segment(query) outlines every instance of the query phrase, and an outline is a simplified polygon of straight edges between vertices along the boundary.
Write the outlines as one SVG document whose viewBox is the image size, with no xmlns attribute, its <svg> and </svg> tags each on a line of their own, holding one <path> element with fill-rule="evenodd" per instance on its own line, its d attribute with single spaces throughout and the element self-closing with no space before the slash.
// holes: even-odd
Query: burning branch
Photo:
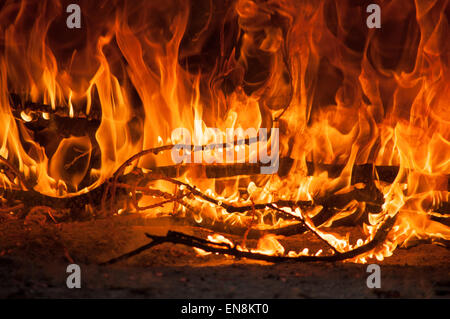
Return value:
<svg viewBox="0 0 450 319">
<path fill-rule="evenodd" d="M 130 252 L 100 264 L 103 265 L 109 265 L 136 255 L 146 250 L 161 244 L 166 243 L 180 244 L 200 249 L 207 252 L 233 256 L 239 258 L 244 258 L 269 262 L 273 263 L 286 262 L 316 262 L 320 261 L 327 262 L 334 262 L 346 260 L 354 258 L 368 252 L 373 249 L 379 244 L 385 240 L 389 232 L 392 228 L 396 220 L 396 216 L 392 217 L 388 217 L 382 222 L 374 236 L 370 241 L 363 245 L 345 252 L 336 252 L 332 255 L 323 256 L 305 255 L 292 257 L 283 255 L 284 256 L 268 255 L 250 251 L 240 250 L 235 246 L 230 245 L 226 243 L 218 243 L 192 236 L 187 235 L 179 232 L 169 231 L 166 236 L 161 236 L 145 234 L 149 238 L 153 241 Z"/>
<path fill-rule="evenodd" d="M 99 125 L 101 121 L 101 114 L 93 112 L 87 115 L 81 112 L 76 114 L 72 114 L 69 108 L 70 107 L 58 105 L 54 108 L 50 105 L 41 103 L 36 103 L 24 100 L 17 94 L 10 94 L 10 104 L 12 112 L 16 119 L 29 123 L 33 123 L 41 121 L 45 118 L 45 120 L 54 119 L 60 120 L 65 119 L 75 119 L 77 120 L 84 119 L 90 122 L 94 125 Z M 26 119 L 23 119 L 25 115 Z"/>
<path fill-rule="evenodd" d="M 7 197 L 11 203 L 10 206 L 1 209 L 7 211 L 13 211 L 30 209 L 34 206 L 45 206 L 68 210 L 72 209 L 77 212 L 71 215 L 68 219 L 82 220 L 89 217 L 82 213 L 78 212 L 84 205 L 98 206 L 100 197 L 105 202 L 111 190 L 123 189 L 122 194 L 132 192 L 134 205 L 137 211 L 150 208 L 137 206 L 136 192 L 166 199 L 151 206 L 158 207 L 171 202 L 176 202 L 194 213 L 185 215 L 186 221 L 192 225 L 209 229 L 215 231 L 237 235 L 241 235 L 248 231 L 248 238 L 259 238 L 268 233 L 287 236 L 304 233 L 309 230 L 302 222 L 278 228 L 260 229 L 248 228 L 235 225 L 231 225 L 215 220 L 208 221 L 205 217 L 199 224 L 194 217 L 195 208 L 189 206 L 184 198 L 192 195 L 222 208 L 228 213 L 244 213 L 254 210 L 260 210 L 269 209 L 277 212 L 280 217 L 286 220 L 296 220 L 292 216 L 288 216 L 284 211 L 280 211 L 279 207 L 309 209 L 316 205 L 322 205 L 322 210 L 312 218 L 312 223 L 318 226 L 322 225 L 331 219 L 337 212 L 336 208 L 342 207 L 351 201 L 367 202 L 369 210 L 373 212 L 381 211 L 381 206 L 384 201 L 381 194 L 367 189 L 356 189 L 345 194 L 330 195 L 321 199 L 317 199 L 313 202 L 309 201 L 298 201 L 280 200 L 268 203 L 258 203 L 251 205 L 237 206 L 225 203 L 203 193 L 195 187 L 172 178 L 150 172 L 145 174 L 140 170 L 135 170 L 132 174 L 124 175 L 119 177 L 119 173 L 134 160 L 142 156 L 142 152 L 123 164 L 116 173 L 117 182 L 109 181 L 88 193 L 73 197 L 63 198 L 56 198 L 44 195 L 32 190 L 26 190 L 23 180 L 21 189 L 8 192 Z M 177 196 L 147 187 L 137 186 L 140 182 L 136 182 L 136 171 L 140 171 L 146 181 L 165 180 L 189 191 L 182 192 Z M 446 208 L 448 203 L 444 202 L 435 211 L 443 217 L 447 217 Z M 21 181 L 20 174 L 4 158 L 3 162 Z M 156 149 L 148 150 L 143 153 L 158 152 L 167 148 L 167 145 Z M 112 205 L 116 194 L 110 196 Z M 18 201 L 26 204 L 18 207 Z M 130 184 L 130 180 L 134 180 L 134 186 Z"/>
</svg>

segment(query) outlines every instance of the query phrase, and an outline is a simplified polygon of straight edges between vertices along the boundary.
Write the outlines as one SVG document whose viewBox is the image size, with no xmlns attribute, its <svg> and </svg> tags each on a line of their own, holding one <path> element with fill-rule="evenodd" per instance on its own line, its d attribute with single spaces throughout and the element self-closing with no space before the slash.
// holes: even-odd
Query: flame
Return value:
<svg viewBox="0 0 450 319">
<path fill-rule="evenodd" d="M 336 209 L 336 216 L 318 228 L 311 220 L 322 207 L 303 212 L 283 207 L 277 208 L 300 219 L 338 251 L 344 252 L 367 243 L 387 216 L 398 216 L 385 243 L 353 261 L 363 262 L 372 257 L 380 259 L 391 255 L 396 247 L 420 240 L 449 240 L 449 226 L 432 219 L 446 216 L 434 212 L 442 203 L 450 201 L 448 178 L 450 174 L 450 88 L 447 1 L 379 1 L 383 14 L 382 29 L 367 29 L 365 7 L 350 5 L 348 1 L 240 0 L 225 2 L 201 1 L 202 5 L 179 0 L 151 1 L 79 1 L 83 14 L 83 29 L 70 30 L 65 26 L 64 1 L 6 0 L 0 7 L 0 117 L 2 121 L 0 154 L 24 176 L 28 187 L 48 196 L 67 197 L 87 192 L 103 184 L 128 159 L 140 151 L 172 143 L 187 142 L 196 146 L 255 137 L 259 129 L 279 128 L 279 156 L 293 161 L 288 172 L 257 177 L 205 178 L 205 172 L 189 170 L 177 179 L 196 187 L 220 203 L 248 205 L 280 200 L 313 201 L 335 194 L 344 194 L 359 189 L 352 181 L 355 166 L 363 164 L 398 167 L 398 173 L 391 184 L 375 178 L 372 185 L 385 197 L 380 212 L 368 214 L 368 223 L 362 227 L 367 237 L 351 244 L 348 236 L 340 236 L 327 229 L 335 222 L 364 211 L 369 203 L 351 201 Z M 209 219 L 261 230 L 277 228 L 299 222 L 277 218 L 270 209 L 249 213 L 232 213 L 201 198 L 190 199 L 186 202 L 197 210 L 196 220 Z M 254 163 L 260 160 L 258 151 L 271 149 L 272 135 L 267 141 L 187 153 L 189 157 L 205 164 L 228 163 Z M 159 166 L 174 165 L 169 151 L 142 156 L 135 164 L 145 172 Z M 255 251 L 267 254 L 306 255 L 308 250 L 287 253 L 274 235 L 261 238 Z M 63 134 L 55 116 L 67 121 L 99 119 L 98 125 L 68 128 Z M 173 194 L 175 186 L 162 180 L 147 185 Z M 153 196 L 142 195 L 138 203 L 143 206 L 158 202 Z M 340 165 L 342 170 L 334 175 L 322 168 L 328 165 Z M 47 124 L 44 132 L 36 131 L 31 125 L 40 120 Z M 0 176 L 3 186 L 15 183 L 3 172 Z M 180 128 L 186 129 L 192 139 L 185 141 L 186 135 L 175 133 Z M 42 112 L 25 104 L 50 106 Z M 12 94 L 20 95 L 21 105 L 13 104 Z M 308 166 L 314 166 L 314 173 L 308 175 Z"/>
<path fill-rule="evenodd" d="M 283 255 L 285 251 L 284 246 L 283 248 L 282 244 L 277 240 L 282 238 L 281 236 L 277 236 L 270 234 L 263 236 L 258 242 L 257 247 L 257 248 L 251 251 L 254 252 L 269 255 Z"/>
</svg>

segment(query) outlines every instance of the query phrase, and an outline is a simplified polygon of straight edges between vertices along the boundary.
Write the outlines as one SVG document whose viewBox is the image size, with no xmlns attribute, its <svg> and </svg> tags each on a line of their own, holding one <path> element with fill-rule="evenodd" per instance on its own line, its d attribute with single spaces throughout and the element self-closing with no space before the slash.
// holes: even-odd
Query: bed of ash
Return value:
<svg viewBox="0 0 450 319">
<path fill-rule="evenodd" d="M 367 288 L 367 265 L 348 263 L 286 263 L 274 264 L 238 259 L 216 255 L 200 257 L 192 248 L 180 245 L 166 244 L 155 247 L 136 256 L 109 266 L 99 266 L 98 264 L 134 249 L 148 242 L 144 232 L 163 235 L 170 229 L 206 238 L 207 232 L 195 228 L 171 224 L 164 220 L 145 220 L 133 217 L 118 216 L 111 218 L 82 222 L 56 224 L 49 221 L 43 222 L 2 219 L 0 223 L 0 298 L 183 298 L 382 298 L 450 298 L 450 250 L 436 245 L 421 245 L 406 249 L 397 249 L 392 256 L 382 261 L 373 260 L 368 262 L 381 265 L 381 289 L 371 289 Z M 310 234 L 291 236 L 280 241 L 291 250 L 300 250 L 307 246 L 313 251 L 323 244 Z M 66 285 L 66 266 L 74 262 L 81 266 L 81 289 L 68 289 Z M 342 232 L 350 231 L 342 227 Z"/>
</svg>

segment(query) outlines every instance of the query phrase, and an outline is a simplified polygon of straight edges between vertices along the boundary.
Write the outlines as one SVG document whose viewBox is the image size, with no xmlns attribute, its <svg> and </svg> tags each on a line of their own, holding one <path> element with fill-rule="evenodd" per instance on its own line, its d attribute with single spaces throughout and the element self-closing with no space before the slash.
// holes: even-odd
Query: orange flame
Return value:
<svg viewBox="0 0 450 319">
<path fill-rule="evenodd" d="M 191 2 L 178 0 L 150 1 L 79 1 L 83 14 L 83 28 L 70 30 L 65 26 L 64 1 L 6 0 L 0 7 L 0 117 L 2 121 L 0 154 L 18 169 L 33 189 L 43 194 L 62 197 L 73 196 L 96 188 L 108 179 L 129 158 L 140 151 L 168 143 L 178 143 L 174 129 L 187 128 L 197 146 L 226 138 L 226 128 L 240 130 L 236 138 L 244 138 L 246 129 L 279 128 L 280 157 L 294 161 L 288 172 L 268 176 L 204 179 L 204 172 L 189 170 L 178 179 L 194 185 L 219 202 L 247 205 L 278 200 L 315 200 L 333 194 L 342 194 L 356 188 L 352 183 L 354 166 L 361 164 L 398 167 L 398 174 L 392 183 L 375 180 L 374 185 L 385 196 L 381 212 L 369 215 L 369 224 L 363 227 L 368 238 L 353 244 L 323 228 L 318 228 L 309 220 L 318 213 L 317 209 L 305 213 L 304 220 L 339 251 L 346 251 L 369 240 L 384 217 L 397 215 L 396 223 L 384 244 L 354 261 L 362 262 L 371 257 L 382 258 L 390 255 L 397 246 L 421 239 L 450 239 L 448 224 L 437 222 L 432 217 L 445 218 L 444 214 L 435 214 L 436 207 L 449 200 L 448 177 L 450 173 L 450 86 L 448 34 L 448 1 L 379 1 L 383 15 L 382 29 L 367 29 L 365 8 L 343 1 L 248 0 Z M 266 229 L 288 226 L 292 221 L 271 218 L 268 210 L 259 211 L 256 216 L 248 214 L 230 214 L 223 208 L 198 198 L 187 202 L 200 212 L 197 217 Z M 42 132 L 31 129 L 35 110 L 21 110 L 17 118 L 10 96 L 18 94 L 22 100 L 51 106 L 41 116 L 48 126 Z M 102 120 L 96 127 L 67 128 L 69 132 L 62 134 L 50 116 L 61 111 L 61 106 L 70 119 L 98 117 Z M 169 151 L 143 156 L 136 165 L 142 169 L 173 165 Z M 340 208 L 326 226 L 365 209 L 364 204 L 353 201 Z M 268 254 L 284 254 L 284 249 L 274 236 L 262 238 L 257 250 Z M 232 163 L 246 163 L 255 156 L 249 144 L 236 147 Z M 224 157 L 225 150 L 199 152 L 202 159 Z M 343 166 L 337 177 L 321 168 L 325 164 Z M 161 181 L 151 184 L 164 191 L 174 192 L 173 185 Z M 1 174 L 2 186 L 13 183 L 6 174 Z M 151 196 L 142 196 L 141 204 L 155 202 Z M 277 207 L 297 217 L 299 213 L 284 207 Z M 260 142 L 257 149 L 267 148 L 269 141 Z M 307 176 L 310 163 L 315 167 L 314 174 Z"/>
</svg>

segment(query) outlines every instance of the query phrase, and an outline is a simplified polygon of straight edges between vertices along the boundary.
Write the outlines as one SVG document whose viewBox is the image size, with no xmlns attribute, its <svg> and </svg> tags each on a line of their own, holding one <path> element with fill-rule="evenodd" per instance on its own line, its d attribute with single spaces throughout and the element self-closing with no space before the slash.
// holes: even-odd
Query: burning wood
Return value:
<svg viewBox="0 0 450 319">
<path fill-rule="evenodd" d="M 103 263 L 103 265 L 111 264 L 129 258 L 158 245 L 165 243 L 181 244 L 197 248 L 207 252 L 229 255 L 240 258 L 245 258 L 270 262 L 285 262 L 289 261 L 302 262 L 315 262 L 320 261 L 333 262 L 351 259 L 371 250 L 383 241 L 394 224 L 395 218 L 389 217 L 379 228 L 377 232 L 373 238 L 365 244 L 351 250 L 344 252 L 340 252 L 331 244 L 327 242 L 333 248 L 334 254 L 330 256 L 314 256 L 306 255 L 292 256 L 294 253 L 289 256 L 280 256 L 254 252 L 225 243 L 210 241 L 177 232 L 170 232 L 165 236 L 158 236 L 147 234 L 145 235 L 153 241 L 126 254 Z"/>
<path fill-rule="evenodd" d="M 296 208 L 307 209 L 313 206 L 312 201 L 293 201 L 279 200 L 274 202 L 237 206 L 221 202 L 203 193 L 193 186 L 171 178 L 151 172 L 147 178 L 151 180 L 165 180 L 185 188 L 188 192 L 177 196 L 154 189 L 123 183 L 117 178 L 86 194 L 80 195 L 75 198 L 56 198 L 43 195 L 36 192 L 16 189 L 8 198 L 13 201 L 23 201 L 15 206 L 5 208 L 1 210 L 8 213 L 19 210 L 32 210 L 36 207 L 46 207 L 50 210 L 57 208 L 66 210 L 70 209 L 77 212 L 57 221 L 84 219 L 92 216 L 81 215 L 77 207 L 85 205 L 100 206 L 99 198 L 107 198 L 111 187 L 115 193 L 118 188 L 133 192 L 132 196 L 137 210 L 146 210 L 162 206 L 168 203 L 177 202 L 190 211 L 196 211 L 193 207 L 184 201 L 183 198 L 193 195 L 226 210 L 227 214 L 244 213 L 251 211 L 269 209 L 275 212 L 283 219 L 300 220 L 300 224 L 263 230 L 251 229 L 247 234 L 249 238 L 259 238 L 271 233 L 288 236 L 302 233 L 306 231 L 311 231 L 315 233 L 314 228 L 327 222 L 338 213 L 340 207 L 344 207 L 353 200 L 360 202 L 368 201 L 376 209 L 372 212 L 381 212 L 382 198 L 376 199 L 378 195 L 374 195 L 366 189 L 361 190 L 357 189 L 344 194 L 329 196 L 323 199 L 317 199 L 314 204 L 322 206 L 320 213 L 316 214 L 309 223 L 314 226 L 308 226 L 305 222 L 305 216 L 296 216 L 286 212 L 278 207 L 296 209 Z M 243 227 L 227 225 L 216 221 L 208 221 L 197 222 L 193 216 L 189 214 L 185 218 L 191 220 L 190 224 L 218 231 L 239 235 L 243 235 L 247 230 Z M 166 200 L 146 207 L 139 207 L 136 200 L 136 190 L 142 194 L 160 197 Z M 146 151 L 131 158 L 120 167 L 114 176 L 118 176 L 118 173 L 123 172 L 126 165 L 130 165 L 133 161 Z M 3 159 L 4 164 L 20 177 L 20 175 L 7 161 Z M 131 177 L 126 175 L 122 176 L 124 180 L 136 179 L 135 173 L 130 173 Z M 56 222 L 54 216 L 49 214 L 52 220 Z M 365 247 L 374 247 L 372 243 Z M 440 213 L 441 206 L 435 213 Z M 137 252 L 144 251 L 140 247 Z M 378 200 L 378 204 L 372 204 Z M 257 255 L 254 259 L 260 259 Z M 135 255 L 133 251 L 130 256 Z M 328 260 L 325 258 L 317 260 Z M 147 152 L 154 152 L 154 149 Z"/>
<path fill-rule="evenodd" d="M 73 51 L 56 44 L 61 24 L 53 10 L 62 4 L 55 0 L 49 4 L 7 1 L 0 9 L 0 116 L 4 125 L 0 132 L 0 163 L 1 213 L 23 218 L 32 213 L 42 212 L 53 223 L 130 214 L 183 221 L 187 225 L 242 237 L 242 246 L 171 232 L 164 236 L 147 235 L 153 242 L 110 262 L 121 260 L 163 243 L 184 244 L 207 252 L 267 261 L 365 261 L 372 256 L 381 259 L 391 255 L 396 248 L 415 240 L 446 244 L 450 237 L 450 140 L 448 51 L 446 47 L 447 19 L 443 18 L 448 5 L 425 5 L 419 0 L 402 8 L 407 13 L 386 17 L 386 25 L 404 25 L 409 31 L 391 39 L 380 28 L 379 18 L 367 24 L 352 18 L 367 13 L 353 4 L 338 10 L 337 2 L 255 1 L 208 2 L 196 12 L 188 2 L 167 0 L 162 6 L 157 0 L 133 4 L 133 9 L 124 1 L 99 18 L 86 14 L 82 29 L 76 31 Z M 332 254 L 319 256 L 285 251 L 275 236 L 291 236 L 307 232 L 316 236 Z M 333 235 L 333 226 L 352 225 L 366 234 L 355 243 Z M 245 248 L 246 239 L 268 240 L 276 249 L 264 252 Z M 88 7 L 100 12 L 112 3 L 103 0 L 96 4 L 81 0 L 79 8 Z M 380 1 L 394 12 L 400 1 Z M 42 18 L 33 20 L 21 13 L 27 11 L 36 12 Z"/>
</svg>

